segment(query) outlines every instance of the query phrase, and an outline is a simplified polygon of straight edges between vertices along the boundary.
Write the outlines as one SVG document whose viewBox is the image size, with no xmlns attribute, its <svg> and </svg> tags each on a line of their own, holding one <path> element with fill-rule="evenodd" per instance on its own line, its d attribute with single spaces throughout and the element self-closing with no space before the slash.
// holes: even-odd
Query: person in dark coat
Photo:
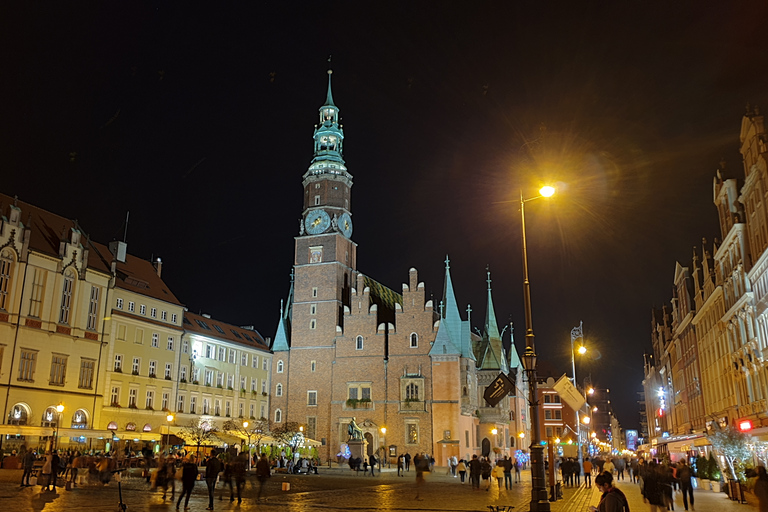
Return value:
<svg viewBox="0 0 768 512">
<path fill-rule="evenodd" d="M 261 497 L 263 488 L 265 483 L 266 483 L 267 479 L 271 477 L 271 469 L 269 461 L 266 454 L 264 452 L 256 465 L 256 477 L 259 482 L 259 488 L 257 496 L 258 501 Z"/>
<path fill-rule="evenodd" d="M 205 476 L 209 499 L 209 507 L 205 510 L 214 510 L 214 494 L 216 482 L 219 474 L 223 468 L 223 464 L 217 457 L 216 451 L 214 450 L 206 461 L 206 469 Z"/>
<path fill-rule="evenodd" d="M 375 476 L 374 472 L 375 470 L 375 466 L 377 462 L 377 460 L 374 454 L 369 455 L 369 461 L 371 472 L 371 476 Z"/>
<path fill-rule="evenodd" d="M 188 505 L 191 494 L 198 476 L 198 469 L 196 465 L 190 457 L 186 457 L 182 466 L 182 476 L 181 480 L 182 484 L 182 491 L 176 505 L 176 509 L 178 511 L 182 500 L 186 495 L 184 510 L 188 510 L 189 509 Z"/>
<path fill-rule="evenodd" d="M 411 456 L 407 451 L 406 454 L 404 456 L 405 466 L 405 470 L 409 472 L 411 460 Z"/>
<path fill-rule="evenodd" d="M 23 466 L 23 472 L 21 482 L 21 487 L 29 487 L 30 485 L 29 481 L 32 474 L 33 470 L 34 463 L 36 459 L 35 452 L 32 450 L 27 450 L 22 460 Z"/>
<path fill-rule="evenodd" d="M 694 507 L 694 498 L 692 480 L 692 472 L 690 467 L 685 460 L 681 460 L 677 469 L 677 477 L 683 497 L 683 502 L 685 510 L 688 511 L 688 502 L 690 498 L 690 503 L 692 510 Z"/>
<path fill-rule="evenodd" d="M 242 500 L 241 493 L 242 495 L 242 490 L 245 484 L 246 471 L 247 457 L 242 453 L 236 457 L 232 464 L 232 474 L 237 491 L 237 496 L 238 504 L 241 504 Z M 231 496 L 230 501 L 234 500 L 234 496 Z"/>
<path fill-rule="evenodd" d="M 667 506 L 664 487 L 665 485 L 664 479 L 656 462 L 651 461 L 648 465 L 644 480 L 644 484 L 642 490 L 643 499 L 651 505 L 651 512 L 656 512 L 662 510 L 666 510 Z"/>
<path fill-rule="evenodd" d="M 469 467 L 469 472 L 470 480 L 473 490 L 478 489 L 479 491 L 480 485 L 481 467 L 481 463 L 476 454 L 472 458 L 468 465 Z"/>
</svg>

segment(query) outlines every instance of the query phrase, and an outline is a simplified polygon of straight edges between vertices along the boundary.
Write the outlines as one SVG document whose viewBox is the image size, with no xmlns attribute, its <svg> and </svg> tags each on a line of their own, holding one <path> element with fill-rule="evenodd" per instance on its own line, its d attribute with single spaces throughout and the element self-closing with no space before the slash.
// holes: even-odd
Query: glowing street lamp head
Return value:
<svg viewBox="0 0 768 512">
<path fill-rule="evenodd" d="M 543 186 L 539 191 L 540 195 L 544 197 L 550 197 L 554 195 L 556 191 L 554 187 L 550 186 Z"/>
<path fill-rule="evenodd" d="M 582 420 L 582 422 L 586 425 L 588 425 L 590 423 L 591 419 L 589 416 L 584 416 Z"/>
<path fill-rule="evenodd" d="M 249 425 L 249 422 L 248 421 L 244 421 L 243 423 L 243 427 L 247 429 Z"/>
<path fill-rule="evenodd" d="M 64 407 L 61 403 L 56 406 L 56 409 L 58 413 L 62 413 L 64 411 Z"/>
<path fill-rule="evenodd" d="M 386 434 L 387 430 L 386 427 L 381 427 L 381 429 L 380 429 L 382 434 Z"/>
<path fill-rule="evenodd" d="M 524 432 L 520 432 L 518 435 L 519 438 L 521 439 L 525 438 L 525 434 Z"/>
<path fill-rule="evenodd" d="M 582 345 L 577 350 L 577 351 L 580 355 L 584 355 L 587 351 L 586 347 Z"/>
<path fill-rule="evenodd" d="M 172 414 L 168 414 L 166 418 L 169 423 L 173 421 L 174 420 L 174 416 Z"/>
<path fill-rule="evenodd" d="M 554 444 L 560 444 L 561 441 L 559 437 L 555 438 L 554 442 L 556 443 Z"/>
<path fill-rule="evenodd" d="M 594 388 L 589 388 L 588 390 L 588 394 L 591 395 L 595 394 L 594 393 Z"/>
<path fill-rule="evenodd" d="M 493 435 L 497 435 L 498 434 L 498 430 L 495 428 L 494 427 L 491 431 L 491 432 Z"/>
</svg>

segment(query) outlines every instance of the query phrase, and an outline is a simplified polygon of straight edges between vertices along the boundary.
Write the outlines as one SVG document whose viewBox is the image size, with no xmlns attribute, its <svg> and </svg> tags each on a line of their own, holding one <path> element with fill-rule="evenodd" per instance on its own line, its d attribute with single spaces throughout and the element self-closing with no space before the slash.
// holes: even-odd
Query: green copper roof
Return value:
<svg viewBox="0 0 768 512">
<path fill-rule="evenodd" d="M 275 336 L 274 341 L 271 347 L 271 350 L 276 352 L 279 351 L 286 351 L 290 350 L 287 333 L 286 330 L 284 312 L 282 306 L 282 300 L 281 302 L 281 312 L 278 325 Z"/>
<path fill-rule="evenodd" d="M 470 330 L 469 323 L 462 321 L 455 296 L 450 273 L 450 260 L 446 255 L 445 265 L 446 263 L 443 299 L 441 310 L 441 328 L 444 323 L 450 339 L 455 346 L 460 349 L 461 356 L 475 359 L 472 349 Z"/>
<path fill-rule="evenodd" d="M 331 82 L 331 80 L 332 70 L 328 70 L 328 84 L 327 95 L 326 100 L 324 106 L 335 106 L 332 95 Z"/>
<path fill-rule="evenodd" d="M 490 272 L 487 270 L 487 309 L 483 337 L 483 341 L 480 347 L 480 352 L 479 357 L 480 363 L 478 367 L 481 369 L 486 369 L 501 370 L 506 368 L 506 362 L 504 359 L 503 348 L 495 314 L 492 297 Z"/>
<path fill-rule="evenodd" d="M 435 340 L 430 350 L 429 355 L 460 355 L 461 351 L 457 348 L 455 343 L 451 339 L 445 323 L 442 320 L 439 325 Z"/>
<path fill-rule="evenodd" d="M 510 322 L 510 344 L 509 357 L 508 368 L 518 368 L 522 367 L 521 361 L 517 352 L 516 347 L 514 341 L 514 326 Z"/>
</svg>

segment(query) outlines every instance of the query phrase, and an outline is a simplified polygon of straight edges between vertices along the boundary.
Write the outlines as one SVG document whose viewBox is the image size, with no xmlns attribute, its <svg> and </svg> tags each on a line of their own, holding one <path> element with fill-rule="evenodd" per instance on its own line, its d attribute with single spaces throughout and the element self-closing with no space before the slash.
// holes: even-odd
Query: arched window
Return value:
<svg viewBox="0 0 768 512">
<path fill-rule="evenodd" d="M 468 390 L 466 386 L 463 387 L 462 395 L 466 397 L 467 395 L 468 397 Z"/>
<path fill-rule="evenodd" d="M 278 397 L 282 396 L 283 392 L 283 388 L 282 384 L 279 383 L 276 385 L 276 389 L 275 393 Z"/>
<path fill-rule="evenodd" d="M 69 323 L 70 315 L 70 311 L 72 300 L 75 277 L 75 274 L 72 268 L 67 268 L 64 274 L 61 303 L 59 323 L 65 324 Z"/>
<path fill-rule="evenodd" d="M 409 383 L 406 387 L 406 400 L 419 400 L 419 388 L 417 384 L 413 383 Z"/>
<path fill-rule="evenodd" d="M 131 422 L 129 422 L 128 424 L 127 422 L 125 429 L 128 431 L 134 431 L 136 430 L 136 426 L 135 423 Z"/>
<path fill-rule="evenodd" d="M 58 424 L 60 412 L 59 414 L 55 407 L 48 407 L 45 411 L 43 415 L 41 425 L 49 427 L 54 426 Z"/>
<path fill-rule="evenodd" d="M 88 416 L 86 411 L 82 409 L 78 409 L 74 414 L 72 418 L 71 424 L 71 428 L 84 429 L 88 429 Z"/>
<path fill-rule="evenodd" d="M 356 349 L 358 350 L 362 350 L 363 348 L 363 342 L 364 340 L 363 336 L 359 335 L 356 338 Z"/>
<path fill-rule="evenodd" d="M 281 409 L 276 409 L 275 411 L 274 418 L 274 422 L 276 423 L 280 423 L 282 420 L 282 413 Z"/>
<path fill-rule="evenodd" d="M 26 425 L 28 421 L 29 411 L 24 405 L 20 404 L 16 404 L 11 410 L 9 414 L 8 423 L 14 425 Z"/>
<path fill-rule="evenodd" d="M 145 424 L 142 430 L 144 431 L 142 432 L 151 432 L 152 428 L 150 424 Z"/>
<path fill-rule="evenodd" d="M 116 422 L 112 421 L 107 425 L 107 429 L 110 430 L 114 431 L 118 429 L 118 426 Z"/>
<path fill-rule="evenodd" d="M 277 373 L 283 373 L 284 369 L 284 364 L 282 360 L 279 360 L 277 363 Z"/>
<path fill-rule="evenodd" d="M 10 306 L 10 285 L 12 274 L 12 268 L 15 260 L 13 252 L 9 249 L 5 249 L 0 254 L 0 310 L 8 310 Z"/>
<path fill-rule="evenodd" d="M 410 348 L 417 348 L 418 346 L 418 334 L 414 332 L 410 336 Z"/>
</svg>

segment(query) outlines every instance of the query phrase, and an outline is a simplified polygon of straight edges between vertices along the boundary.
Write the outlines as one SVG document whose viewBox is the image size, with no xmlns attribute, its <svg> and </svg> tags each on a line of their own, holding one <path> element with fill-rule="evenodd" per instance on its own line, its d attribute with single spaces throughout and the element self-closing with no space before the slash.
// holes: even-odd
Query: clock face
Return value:
<svg viewBox="0 0 768 512">
<path fill-rule="evenodd" d="M 331 221 L 328 213 L 321 209 L 317 209 L 308 213 L 305 219 L 305 229 L 310 234 L 319 234 L 325 232 L 330 227 Z"/>
<path fill-rule="evenodd" d="M 338 226 L 341 233 L 346 237 L 351 238 L 352 233 L 353 229 L 351 217 L 348 213 L 343 213 L 340 218 L 338 222 Z"/>
</svg>

